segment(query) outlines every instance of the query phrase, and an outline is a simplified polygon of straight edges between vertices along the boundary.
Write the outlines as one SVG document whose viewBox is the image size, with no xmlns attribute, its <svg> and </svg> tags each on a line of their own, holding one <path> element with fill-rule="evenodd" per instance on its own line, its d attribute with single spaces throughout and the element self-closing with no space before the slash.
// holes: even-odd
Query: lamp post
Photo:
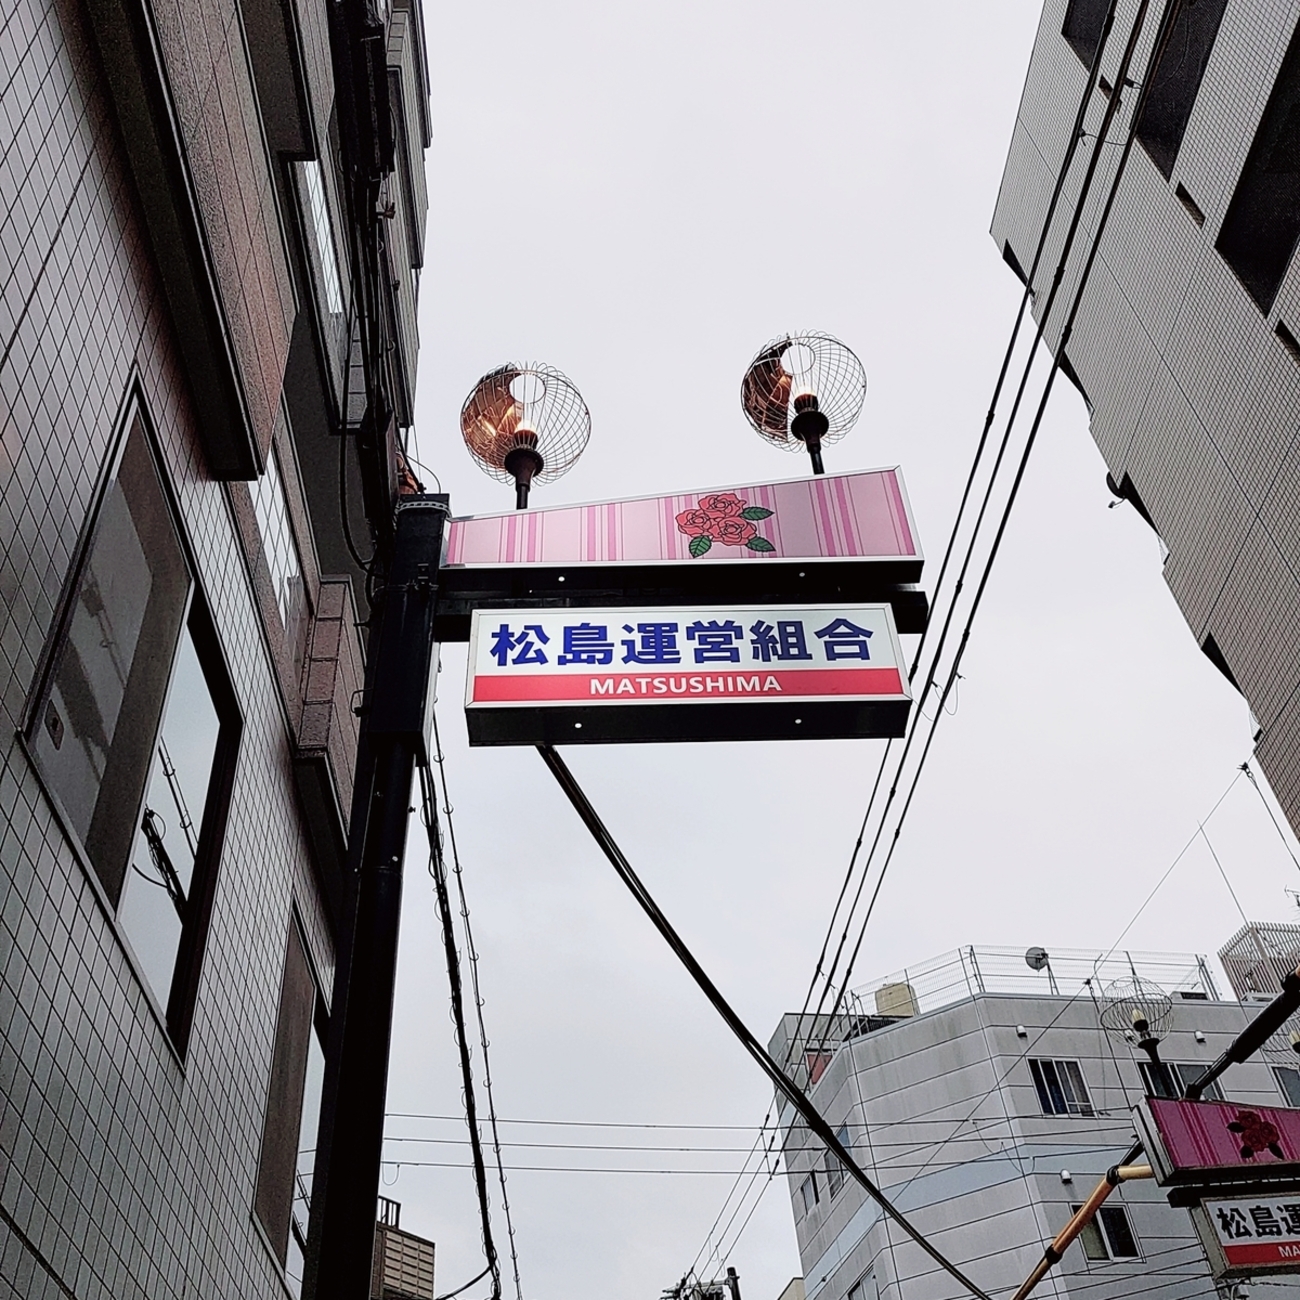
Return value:
<svg viewBox="0 0 1300 1300">
<path fill-rule="evenodd" d="M 1148 1075 L 1149 1095 L 1168 1098 L 1176 1097 L 1178 1091 L 1167 1066 L 1159 1057 L 1159 1044 L 1165 1036 L 1172 1009 L 1172 999 L 1154 982 L 1140 978 L 1134 972 L 1130 979 L 1118 981 L 1108 985 L 1103 995 L 1104 1003 L 1100 1016 L 1103 1027 L 1114 1036 L 1131 1043 L 1136 1036 L 1137 1045 L 1147 1056 L 1150 1063 Z"/>
</svg>

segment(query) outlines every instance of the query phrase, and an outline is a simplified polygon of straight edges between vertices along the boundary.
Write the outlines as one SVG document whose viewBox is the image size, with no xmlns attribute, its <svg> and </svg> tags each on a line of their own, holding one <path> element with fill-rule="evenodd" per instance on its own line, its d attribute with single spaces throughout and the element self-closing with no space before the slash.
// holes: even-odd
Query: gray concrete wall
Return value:
<svg viewBox="0 0 1300 1300">
<path fill-rule="evenodd" d="M 1041 1257 L 1043 1247 L 1133 1140 L 1132 1109 L 1144 1095 L 1136 1046 L 1104 1035 L 1091 998 L 1082 991 L 1076 997 L 980 996 L 865 1035 L 842 1047 L 811 1094 L 831 1124 L 848 1123 L 855 1156 L 905 1214 L 981 1286 L 996 1295 L 1015 1288 Z M 947 1300 L 964 1292 L 881 1214 L 855 1183 L 849 1182 L 832 1198 L 825 1193 L 812 1214 L 805 1214 L 799 1187 L 811 1169 L 823 1169 L 823 1152 L 797 1128 L 787 1136 L 788 1179 L 808 1300 L 843 1300 L 857 1280 L 872 1269 L 882 1300 Z M 1088 1262 L 1079 1244 L 1072 1246 L 1041 1294 L 1087 1298 L 1142 1294 L 1156 1300 L 1186 1300 L 1215 1293 L 1187 1211 L 1171 1209 L 1153 1183 L 1126 1184 L 1115 1203 L 1125 1206 L 1141 1253 L 1140 1259 Z M 1176 999 L 1163 1059 L 1204 1066 L 1217 1058 L 1252 1013 L 1238 1003 Z M 1044 1116 L 1028 1065 L 1030 1057 L 1078 1061 L 1088 1087 L 1095 1115 Z M 1223 1082 L 1227 1100 L 1273 1106 L 1286 1104 L 1271 1071 L 1272 1057 L 1232 1068 Z M 1276 1294 L 1300 1293 L 1300 1284 L 1283 1283 Z M 1290 1052 L 1276 1062 L 1295 1062 Z"/>
</svg>

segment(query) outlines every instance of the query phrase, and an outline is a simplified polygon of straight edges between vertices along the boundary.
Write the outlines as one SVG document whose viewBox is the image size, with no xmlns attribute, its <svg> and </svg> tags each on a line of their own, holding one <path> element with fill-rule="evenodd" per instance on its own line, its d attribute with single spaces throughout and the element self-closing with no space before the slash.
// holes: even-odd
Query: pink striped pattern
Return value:
<svg viewBox="0 0 1300 1300">
<path fill-rule="evenodd" d="M 889 469 L 721 489 L 774 512 L 757 524 L 758 534 L 773 543 L 774 551 L 760 552 L 715 543 L 706 554 L 693 560 L 688 549 L 690 539 L 677 528 L 676 515 L 695 507 L 702 492 L 454 519 L 449 523 L 444 564 L 457 566 L 686 561 L 700 564 L 723 561 L 781 559 L 917 557 L 919 553 L 898 470 Z"/>
</svg>

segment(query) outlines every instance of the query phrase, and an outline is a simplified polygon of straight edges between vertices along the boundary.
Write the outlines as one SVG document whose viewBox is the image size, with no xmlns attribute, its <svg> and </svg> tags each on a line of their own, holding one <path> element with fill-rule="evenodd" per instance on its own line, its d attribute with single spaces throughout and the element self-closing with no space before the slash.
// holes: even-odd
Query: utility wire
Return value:
<svg viewBox="0 0 1300 1300">
<path fill-rule="evenodd" d="M 1283 845 L 1295 866 L 1300 870 L 1300 862 L 1291 846 L 1291 842 L 1286 835 L 1273 812 L 1272 808 L 1257 781 L 1248 761 L 1241 763 L 1240 770 L 1247 778 L 1259 797 Z"/>
<path fill-rule="evenodd" d="M 452 1012 L 461 1071 L 467 1124 L 470 1136 L 474 1179 L 479 1206 L 483 1247 L 486 1264 L 484 1273 L 491 1276 L 491 1300 L 501 1300 L 501 1282 L 499 1264 L 492 1232 L 486 1172 L 478 1121 L 470 1048 L 465 1021 L 459 955 L 456 948 L 453 918 L 438 827 L 432 778 L 426 761 L 420 764 L 420 780 L 423 805 L 422 812 L 430 849 L 430 873 L 434 881 L 451 993 Z"/>
<path fill-rule="evenodd" d="M 970 635 L 984 597 L 1036 442 L 1060 365 L 1066 351 L 1130 155 L 1150 79 L 1150 66 L 1104 205 L 1091 236 L 1089 248 L 1021 455 L 939 701 L 939 706 L 923 748 L 872 895 L 830 1015 L 834 1018 L 843 1000 L 880 889 L 898 843 L 948 697 L 957 682 Z M 1092 152 L 1035 337 L 1035 347 L 1042 338 L 1080 226 L 1088 195 L 1102 155 L 1100 144 L 1108 135 L 1121 101 L 1118 94 L 1109 97 L 1098 132 L 1098 143 Z M 1125 84 L 1142 29 L 1150 0 L 1140 0 L 1117 73 L 1116 86 Z M 1010 434 L 1035 359 L 1029 356 L 1008 423 L 1006 437 Z M 1164 43 L 1158 36 L 1151 58 L 1152 67 Z"/>
<path fill-rule="evenodd" d="M 655 902 L 602 822 L 560 755 L 552 746 L 544 745 L 537 748 L 566 796 L 629 891 L 742 1045 L 778 1089 L 872 1199 L 939 1266 L 979 1300 L 992 1300 L 978 1287 L 919 1231 L 859 1166 L 806 1094 L 788 1078 L 728 1003 Z"/>
<path fill-rule="evenodd" d="M 1059 167 L 1013 326 L 997 377 L 971 467 L 948 540 L 934 589 L 934 602 L 937 606 L 986 446 L 1026 312 L 1033 295 L 1033 285 L 1064 187 L 1083 133 L 1083 127 L 1113 23 L 1117 0 L 1110 1 L 1076 113 L 1066 152 Z M 786 1069 L 790 1063 L 788 1053 L 802 1040 L 803 1022 L 820 974 L 824 975 L 827 987 L 832 982 L 870 865 L 870 854 L 846 921 L 842 937 L 829 971 L 824 969 L 825 959 L 843 901 L 850 886 L 893 743 L 891 738 L 886 744 L 857 837 L 794 1034 L 787 1050 Z M 967 554 L 953 592 L 939 645 L 933 653 L 925 687 L 917 696 L 917 712 L 932 683 L 957 601 L 964 586 L 967 566 L 974 548 L 1015 416 L 1013 411 L 971 536 Z M 914 681 L 930 630 L 929 622 L 922 634 L 908 675 Z M 1031 362 L 1044 328 L 1049 304 L 1030 350 Z M 1076 201 L 1076 214 L 1081 210 L 1088 194 L 1085 187 Z M 899 761 L 895 781 L 906 759 L 906 747 Z"/>
<path fill-rule="evenodd" d="M 454 827 L 453 808 L 450 800 L 443 753 L 435 708 L 432 713 L 434 747 L 443 799 L 443 812 L 447 822 L 448 835 L 469 964 L 471 987 L 483 1061 L 483 1079 L 486 1103 L 511 1260 L 516 1300 L 523 1300 L 514 1229 L 503 1162 L 493 1090 L 488 1041 L 483 1012 L 483 1002 L 478 975 L 478 953 L 473 939 Z"/>
</svg>

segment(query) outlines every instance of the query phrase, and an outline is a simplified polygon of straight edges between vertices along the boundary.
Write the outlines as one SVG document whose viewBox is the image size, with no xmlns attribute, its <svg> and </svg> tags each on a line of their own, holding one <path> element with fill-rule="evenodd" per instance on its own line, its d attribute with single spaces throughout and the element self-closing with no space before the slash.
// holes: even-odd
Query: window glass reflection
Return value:
<svg viewBox="0 0 1300 1300">
<path fill-rule="evenodd" d="M 38 711 L 29 737 L 39 760 L 112 903 L 119 900 L 135 830 L 133 812 L 143 795 L 174 652 L 192 585 L 181 545 L 142 427 L 137 420 L 128 436 L 118 474 L 102 505 L 96 535 L 76 587 L 64 638 L 56 654 L 47 697 Z"/>
<path fill-rule="evenodd" d="M 185 629 L 177 656 L 171 688 L 155 753 L 129 871 L 124 884 L 119 913 L 120 922 L 161 1009 L 167 1009 L 184 925 L 189 918 L 200 827 L 211 782 L 220 729 L 220 718 L 189 630 Z"/>
<path fill-rule="evenodd" d="M 260 535 L 295 672 L 301 672 L 308 624 L 306 598 L 299 553 L 292 529 L 277 455 L 273 450 L 268 459 L 265 474 L 251 486 L 251 495 Z"/>
<path fill-rule="evenodd" d="M 325 1059 L 318 1028 L 310 1036 L 302 1109 L 300 1120 L 298 1150 L 286 1271 L 286 1277 L 294 1294 L 301 1295 L 304 1258 L 308 1236 L 312 1179 L 324 1080 Z"/>
</svg>

